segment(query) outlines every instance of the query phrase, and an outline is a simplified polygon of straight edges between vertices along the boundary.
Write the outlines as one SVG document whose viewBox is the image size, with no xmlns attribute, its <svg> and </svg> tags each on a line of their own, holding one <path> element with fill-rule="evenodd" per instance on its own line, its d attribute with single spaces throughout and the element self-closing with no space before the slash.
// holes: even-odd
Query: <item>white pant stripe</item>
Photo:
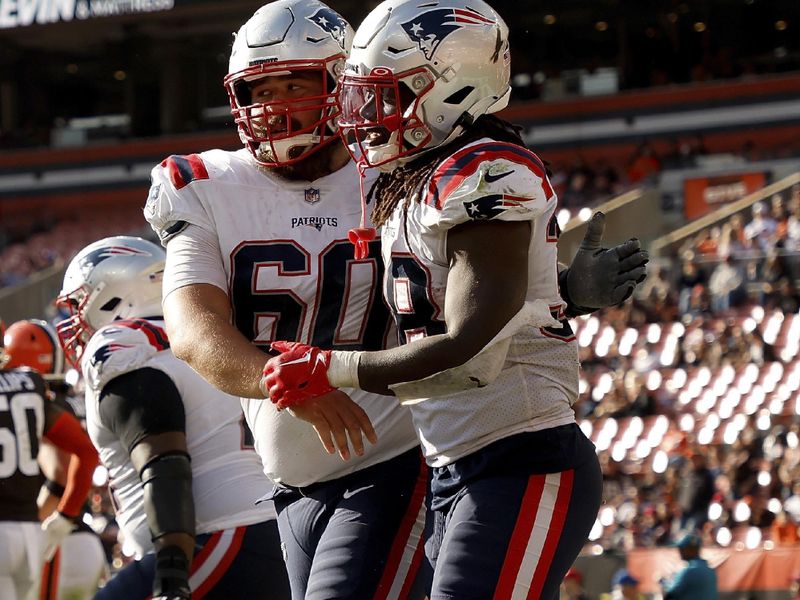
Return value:
<svg viewBox="0 0 800 600">
<path fill-rule="evenodd" d="M 223 531 L 217 544 L 201 565 L 196 570 L 190 577 L 189 583 L 192 591 L 194 591 L 211 575 L 220 563 L 230 548 L 233 540 L 236 529 L 227 529 Z"/>
<path fill-rule="evenodd" d="M 405 583 L 412 565 L 413 558 L 419 546 L 425 525 L 426 509 L 425 502 L 422 502 L 408 538 L 390 589 L 386 597 L 389 600 L 396 600 L 398 599 Z"/>
<path fill-rule="evenodd" d="M 561 481 L 561 473 L 553 473 L 546 476 L 541 498 L 539 504 L 532 531 L 519 569 L 510 600 L 525 600 L 529 593 L 537 565 L 541 557 L 543 548 L 548 535 Z"/>
</svg>

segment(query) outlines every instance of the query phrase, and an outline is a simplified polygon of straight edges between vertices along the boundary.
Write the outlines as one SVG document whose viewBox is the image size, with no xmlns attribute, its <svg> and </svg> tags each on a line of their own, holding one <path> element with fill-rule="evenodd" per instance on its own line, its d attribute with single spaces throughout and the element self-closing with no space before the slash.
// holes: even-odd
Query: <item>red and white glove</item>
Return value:
<svg viewBox="0 0 800 600">
<path fill-rule="evenodd" d="M 271 344 L 272 349 L 282 353 L 270 359 L 265 365 L 260 383 L 261 390 L 280 410 L 303 403 L 309 399 L 324 395 L 334 390 L 328 380 L 327 373 L 332 351 L 325 351 L 313 346 L 296 342 L 285 342 L 279 341 Z"/>
<path fill-rule="evenodd" d="M 269 397 L 279 410 L 300 404 L 310 399 L 324 395 L 340 387 L 359 388 L 358 368 L 361 352 L 349 351 L 330 351 L 298 342 L 275 341 L 271 345 L 271 349 L 282 353 L 270 359 L 265 365 L 259 386 L 265 397 Z"/>
</svg>

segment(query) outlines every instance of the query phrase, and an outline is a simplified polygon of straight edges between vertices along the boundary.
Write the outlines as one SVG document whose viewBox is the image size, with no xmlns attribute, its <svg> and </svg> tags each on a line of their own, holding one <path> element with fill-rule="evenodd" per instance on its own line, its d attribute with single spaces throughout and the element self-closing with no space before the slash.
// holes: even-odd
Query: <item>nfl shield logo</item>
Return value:
<svg viewBox="0 0 800 600">
<path fill-rule="evenodd" d="M 304 200 L 310 204 L 314 204 L 320 201 L 321 197 L 320 196 L 320 190 L 315 188 L 308 188 L 304 190 Z"/>
</svg>

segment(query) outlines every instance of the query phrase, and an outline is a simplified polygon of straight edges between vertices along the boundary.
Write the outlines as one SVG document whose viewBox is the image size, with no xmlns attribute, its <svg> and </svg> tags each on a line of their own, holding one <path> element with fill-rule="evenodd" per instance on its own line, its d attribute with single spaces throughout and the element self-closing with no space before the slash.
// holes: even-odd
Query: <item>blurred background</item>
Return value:
<svg viewBox="0 0 800 600">
<path fill-rule="evenodd" d="M 800 3 L 796 0 L 495 0 L 492 4 L 511 27 L 513 96 L 502 116 L 523 127 L 528 145 L 548 163 L 560 199 L 561 257 L 569 263 L 593 209 L 602 208 L 608 214 L 607 243 L 638 235 L 654 256 L 648 280 L 631 303 L 574 321 L 583 365 L 577 419 L 596 444 L 605 470 L 605 502 L 576 571 L 590 598 L 610 591 L 623 568 L 637 581 L 637 593 L 658 596 L 658 580 L 676 573 L 682 563 L 671 544 L 687 532 L 697 531 L 703 539 L 703 554 L 717 570 L 723 598 L 793 598 L 800 578 L 800 292 Z M 222 84 L 233 33 L 263 2 L 236 0 L 0 0 L 0 316 L 7 325 L 24 318 L 55 318 L 52 301 L 59 288 L 64 265 L 82 246 L 103 236 L 125 233 L 150 236 L 141 212 L 152 166 L 169 155 L 240 146 Z M 118 566 L 127 558 L 113 528 L 113 512 L 103 498 L 102 472 L 94 501 L 98 529 L 106 532 L 110 561 Z M 377 1 L 332 0 L 328 3 L 356 26 Z"/>
</svg>

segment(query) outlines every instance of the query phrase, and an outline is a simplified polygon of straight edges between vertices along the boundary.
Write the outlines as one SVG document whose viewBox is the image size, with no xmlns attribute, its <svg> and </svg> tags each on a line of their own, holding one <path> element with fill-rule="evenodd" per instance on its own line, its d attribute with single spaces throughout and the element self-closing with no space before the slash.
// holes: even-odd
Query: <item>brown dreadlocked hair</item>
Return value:
<svg viewBox="0 0 800 600">
<path fill-rule="evenodd" d="M 402 210 L 407 209 L 416 191 L 418 202 L 423 196 L 422 189 L 427 180 L 443 160 L 454 153 L 459 149 L 472 142 L 485 137 L 526 147 L 520 134 L 521 128 L 490 114 L 479 116 L 471 125 L 464 125 L 465 131 L 449 144 L 425 153 L 413 161 L 388 173 L 382 173 L 377 179 L 367 195 L 367 203 L 374 197 L 376 201 L 372 213 L 372 221 L 375 227 L 383 225 L 389 218 L 401 200 L 406 200 Z"/>
</svg>

